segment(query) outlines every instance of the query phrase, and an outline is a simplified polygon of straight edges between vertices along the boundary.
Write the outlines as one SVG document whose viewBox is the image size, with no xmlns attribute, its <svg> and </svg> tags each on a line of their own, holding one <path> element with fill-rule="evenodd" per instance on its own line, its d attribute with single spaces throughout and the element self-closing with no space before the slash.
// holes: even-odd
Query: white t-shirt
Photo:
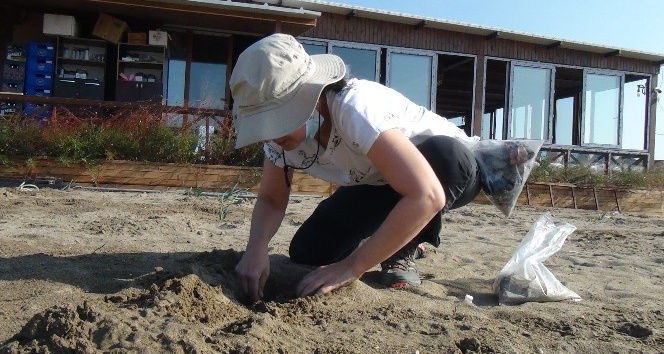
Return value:
<svg viewBox="0 0 664 354">
<path fill-rule="evenodd" d="M 341 186 L 365 184 L 376 185 L 387 184 L 366 155 L 382 131 L 398 129 L 416 145 L 431 136 L 440 135 L 455 137 L 463 141 L 473 142 L 478 139 L 468 137 L 465 132 L 446 119 L 414 103 L 393 89 L 371 81 L 352 79 L 340 93 L 329 91 L 326 97 L 332 121 L 332 128 L 326 150 L 314 139 L 306 139 L 296 148 L 290 151 L 285 151 L 272 140 L 264 145 L 264 150 L 268 159 L 274 164 L 280 167 L 284 167 L 284 151 L 286 163 L 290 166 L 298 168 L 306 167 L 315 159 L 315 163 L 303 171 L 313 176 Z M 316 111 L 310 119 L 319 120 Z"/>
</svg>

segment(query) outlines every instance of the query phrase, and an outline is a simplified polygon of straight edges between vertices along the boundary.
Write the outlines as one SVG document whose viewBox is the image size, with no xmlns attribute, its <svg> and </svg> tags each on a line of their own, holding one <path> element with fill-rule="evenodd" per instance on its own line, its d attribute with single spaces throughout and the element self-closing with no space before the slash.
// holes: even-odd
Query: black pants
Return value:
<svg viewBox="0 0 664 354">
<path fill-rule="evenodd" d="M 317 266 L 330 264 L 339 261 L 352 253 L 364 239 L 372 235 L 384 221 L 401 197 L 390 185 L 377 186 L 359 185 L 338 188 L 331 196 L 320 203 L 313 213 L 299 228 L 291 242 L 289 253 L 293 262 Z M 437 247 L 440 242 L 439 234 L 442 227 L 442 216 L 446 211 L 466 205 L 477 196 L 481 188 L 479 170 L 473 153 L 457 139 L 444 136 L 436 136 L 427 139 L 417 147 L 430 164 L 444 188 L 446 196 L 446 205 L 425 227 L 412 241 L 418 243 L 427 242 Z"/>
</svg>

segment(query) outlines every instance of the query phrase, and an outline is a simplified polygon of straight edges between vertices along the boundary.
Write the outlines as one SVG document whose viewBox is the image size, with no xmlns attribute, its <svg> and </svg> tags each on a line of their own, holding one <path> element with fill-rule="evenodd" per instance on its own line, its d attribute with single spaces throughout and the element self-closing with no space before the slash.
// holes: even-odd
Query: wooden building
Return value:
<svg viewBox="0 0 664 354">
<path fill-rule="evenodd" d="M 217 125 L 233 102 L 227 84 L 235 59 L 242 50 L 263 36 L 276 32 L 288 33 L 298 37 L 310 53 L 335 53 L 344 59 L 352 76 L 373 80 L 395 88 L 416 102 L 455 122 L 470 134 L 496 139 L 528 138 L 546 140 L 542 156 L 562 165 L 587 163 L 606 171 L 645 168 L 653 164 L 658 74 L 664 55 L 601 46 L 440 20 L 312 0 L 266 0 L 257 2 L 248 0 L 4 0 L 0 6 L 0 41 L 9 44 L 50 43 L 54 46 L 52 91 L 50 95 L 40 91 L 17 95 L 0 92 L 0 101 L 39 105 L 91 106 L 112 109 L 149 104 L 171 108 L 168 118 L 175 124 L 197 118 L 201 109 L 209 110 L 219 119 L 202 119 L 200 125 Z M 45 34 L 45 16 L 62 15 L 74 20 L 78 32 L 59 35 Z M 119 37 L 101 39 L 100 16 L 110 15 Z M 3 54 L 3 65 L 12 58 Z M 165 38 L 156 39 L 149 36 L 161 34 Z M 94 95 L 90 87 L 100 87 Z"/>
</svg>

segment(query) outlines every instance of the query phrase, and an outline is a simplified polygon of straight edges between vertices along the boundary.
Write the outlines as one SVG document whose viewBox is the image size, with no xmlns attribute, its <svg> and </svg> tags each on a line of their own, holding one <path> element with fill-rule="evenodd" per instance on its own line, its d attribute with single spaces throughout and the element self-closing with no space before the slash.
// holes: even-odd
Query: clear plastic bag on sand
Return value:
<svg viewBox="0 0 664 354">
<path fill-rule="evenodd" d="M 488 198 L 505 216 L 509 217 L 525 184 L 531 171 L 536 165 L 536 157 L 543 143 L 539 140 L 481 140 L 473 145 L 472 150 L 475 155 L 481 173 L 483 189 Z"/>
<path fill-rule="evenodd" d="M 500 305 L 514 305 L 526 302 L 542 302 L 568 300 L 581 300 L 580 296 L 560 283 L 550 271 L 542 263 L 561 248 L 568 235 L 575 231 L 576 227 L 567 223 L 557 223 L 552 220 L 551 216 L 547 211 L 534 224 L 528 233 L 519 245 L 512 257 L 499 273 L 493 284 L 493 290 L 498 296 Z"/>
</svg>

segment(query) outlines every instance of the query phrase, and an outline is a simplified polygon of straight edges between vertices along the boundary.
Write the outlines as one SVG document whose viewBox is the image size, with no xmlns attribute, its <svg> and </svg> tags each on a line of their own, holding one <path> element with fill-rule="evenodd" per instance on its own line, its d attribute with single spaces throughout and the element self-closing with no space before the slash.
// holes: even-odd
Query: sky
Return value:
<svg viewBox="0 0 664 354">
<path fill-rule="evenodd" d="M 664 55 L 664 0 L 477 0 L 328 0 L 332 2 L 365 7 L 490 27 L 506 30 L 564 39 L 598 45 L 652 53 Z M 664 93 L 658 101 L 657 122 L 657 134 L 655 158 L 664 160 Z M 660 83 L 656 86 L 664 90 L 664 70 L 660 70 Z"/>
</svg>

